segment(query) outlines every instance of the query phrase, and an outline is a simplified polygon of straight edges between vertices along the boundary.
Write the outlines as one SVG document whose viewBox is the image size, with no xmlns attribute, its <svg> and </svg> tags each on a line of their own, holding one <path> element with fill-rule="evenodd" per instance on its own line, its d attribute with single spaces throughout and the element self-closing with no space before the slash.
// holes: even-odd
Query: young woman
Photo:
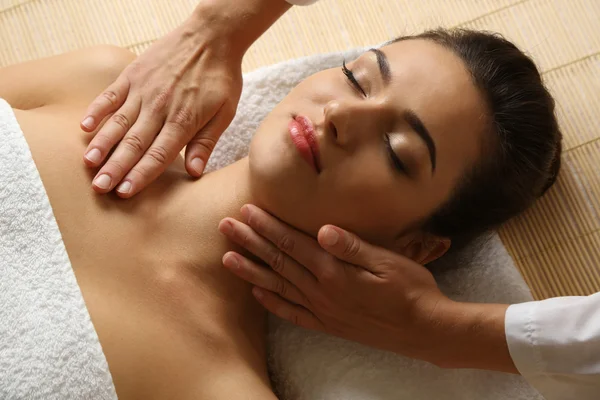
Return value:
<svg viewBox="0 0 600 400">
<path fill-rule="evenodd" d="M 444 255 L 453 240 L 460 241 L 493 227 L 526 208 L 552 184 L 559 166 L 561 137 L 554 115 L 554 102 L 543 85 L 534 63 L 509 42 L 491 34 L 467 31 L 436 31 L 392 42 L 338 68 L 319 72 L 299 84 L 265 119 L 253 139 L 248 157 L 193 182 L 187 178 L 182 158 L 177 160 L 164 175 L 137 196 L 126 201 L 114 195 L 98 196 L 88 188 L 94 172 L 81 165 L 80 156 L 94 134 L 82 134 L 77 123 L 86 106 L 133 58 L 127 51 L 107 47 L 91 49 L 0 70 L 0 96 L 10 104 L 26 138 L 45 187 L 79 286 L 106 356 L 119 398 L 274 399 L 266 370 L 265 347 L 265 315 L 250 293 L 250 286 L 222 268 L 222 256 L 230 250 L 240 251 L 217 232 L 219 221 L 227 216 L 238 217 L 242 204 L 253 203 L 291 225 L 313 236 L 325 222 L 341 226 L 372 242 L 425 263 Z M 139 143 L 124 140 L 122 148 L 134 151 Z M 124 123 L 117 114 L 105 124 Z M 161 158 L 160 148 L 152 156 Z"/>
</svg>

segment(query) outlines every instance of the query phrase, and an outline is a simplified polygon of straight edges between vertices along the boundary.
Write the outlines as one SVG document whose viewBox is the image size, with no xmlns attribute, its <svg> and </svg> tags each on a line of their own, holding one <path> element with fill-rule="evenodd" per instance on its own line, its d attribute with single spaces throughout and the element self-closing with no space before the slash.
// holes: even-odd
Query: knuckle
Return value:
<svg viewBox="0 0 600 400">
<path fill-rule="evenodd" d="M 152 181 L 153 170 L 142 164 L 137 163 L 131 170 L 131 171 L 127 174 L 131 176 L 131 180 L 136 182 L 136 186 L 141 187 L 145 187 L 146 183 Z"/>
<path fill-rule="evenodd" d="M 146 154 L 149 158 L 155 162 L 156 164 L 163 165 L 167 164 L 168 160 L 168 151 L 164 147 L 160 145 L 156 145 L 156 146 L 151 147 Z"/>
<path fill-rule="evenodd" d="M 118 96 L 115 91 L 110 90 L 106 90 L 101 94 L 102 98 L 109 102 L 110 106 L 116 106 L 118 102 Z"/>
<path fill-rule="evenodd" d="M 196 145 L 200 146 L 204 148 L 210 153 L 213 151 L 216 146 L 217 141 L 214 139 L 210 137 L 197 137 L 199 138 L 194 138 L 190 143 L 190 145 Z"/>
<path fill-rule="evenodd" d="M 143 153 L 145 149 L 142 140 L 136 135 L 131 135 L 123 138 L 122 142 L 125 147 L 133 153 L 135 154 L 139 154 Z"/>
<path fill-rule="evenodd" d="M 191 109 L 185 107 L 181 107 L 176 111 L 168 121 L 172 124 L 179 127 L 184 130 L 187 131 L 189 127 L 193 125 L 194 119 L 194 114 Z"/>
<path fill-rule="evenodd" d="M 354 257 L 358 255 L 360 251 L 361 246 L 360 243 L 356 238 L 352 237 L 347 242 L 345 246 L 344 252 L 347 256 L 352 257 Z"/>
<path fill-rule="evenodd" d="M 289 253 L 293 252 L 293 251 L 295 247 L 295 241 L 288 235 L 284 234 L 278 239 L 277 243 L 277 247 L 284 252 Z"/>
<path fill-rule="evenodd" d="M 282 279 L 278 279 L 275 284 L 275 292 L 279 294 L 282 298 L 287 298 L 288 292 L 288 288 L 286 284 Z"/>
<path fill-rule="evenodd" d="M 156 114 L 161 113 L 167 108 L 171 95 L 169 91 L 163 90 L 154 96 L 150 104 L 150 110 L 152 114 Z"/>
<path fill-rule="evenodd" d="M 270 264 L 269 264 L 274 271 L 281 274 L 283 272 L 285 261 L 284 254 L 280 251 L 274 251 L 272 257 L 271 255 L 271 260 Z"/>
<path fill-rule="evenodd" d="M 114 177 L 118 177 L 123 176 L 126 171 L 122 163 L 111 159 L 111 160 L 107 161 L 103 169 L 111 172 L 113 176 Z"/>
<path fill-rule="evenodd" d="M 112 121 L 121 127 L 127 130 L 130 126 L 130 122 L 129 120 L 124 114 L 120 113 L 115 113 L 112 117 Z"/>
<path fill-rule="evenodd" d="M 398 262 L 390 257 L 385 257 L 380 259 L 373 263 L 380 269 L 392 269 L 396 267 L 398 263 Z"/>
<path fill-rule="evenodd" d="M 111 139 L 108 134 L 102 133 L 98 133 L 93 139 L 90 143 L 89 147 L 95 147 L 101 150 L 101 152 L 105 153 L 109 151 L 115 144 L 116 140 L 111 140 Z"/>
</svg>

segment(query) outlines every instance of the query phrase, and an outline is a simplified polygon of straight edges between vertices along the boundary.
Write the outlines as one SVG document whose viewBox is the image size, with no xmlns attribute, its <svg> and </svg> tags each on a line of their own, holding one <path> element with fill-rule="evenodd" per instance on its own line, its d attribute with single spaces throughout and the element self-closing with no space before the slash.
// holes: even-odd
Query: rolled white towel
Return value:
<svg viewBox="0 0 600 400">
<path fill-rule="evenodd" d="M 116 400 L 116 394 L 108 366 L 76 280 L 48 199 L 28 146 L 11 108 L 4 100 L 0 99 L 0 188 L 0 399 L 87 399 Z"/>
</svg>

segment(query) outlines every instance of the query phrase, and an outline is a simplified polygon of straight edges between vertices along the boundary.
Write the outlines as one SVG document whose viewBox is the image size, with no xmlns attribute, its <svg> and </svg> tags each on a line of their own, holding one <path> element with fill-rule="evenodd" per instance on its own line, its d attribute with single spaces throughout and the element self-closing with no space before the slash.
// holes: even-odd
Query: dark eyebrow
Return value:
<svg viewBox="0 0 600 400">
<path fill-rule="evenodd" d="M 434 173 L 436 166 L 436 147 L 434 142 L 430 134 L 424 125 L 421 119 L 411 110 L 408 110 L 403 113 L 403 118 L 422 139 L 425 143 L 427 147 L 429 152 L 432 169 L 432 174 Z"/>
<path fill-rule="evenodd" d="M 373 48 L 373 49 L 368 50 L 376 55 L 377 59 L 378 66 L 383 80 L 386 85 L 390 82 L 391 78 L 389 63 L 387 57 L 381 50 Z"/>
</svg>

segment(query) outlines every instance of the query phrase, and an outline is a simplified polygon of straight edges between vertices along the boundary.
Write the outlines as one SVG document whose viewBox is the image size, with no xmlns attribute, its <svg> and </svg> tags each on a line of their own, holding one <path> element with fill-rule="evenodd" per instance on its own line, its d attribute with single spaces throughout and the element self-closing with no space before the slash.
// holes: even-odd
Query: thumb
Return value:
<svg viewBox="0 0 600 400">
<path fill-rule="evenodd" d="M 200 177 L 204 170 L 210 156 L 215 147 L 218 140 L 233 118 L 228 113 L 221 109 L 191 140 L 186 147 L 185 156 L 185 166 L 188 174 L 194 177 Z"/>
<path fill-rule="evenodd" d="M 387 255 L 387 250 L 378 248 L 361 239 L 356 235 L 337 227 L 330 225 L 326 225 L 319 230 L 317 238 L 320 245 L 324 249 L 329 253 L 337 258 L 367 270 L 373 273 L 377 272 L 378 261 Z"/>
</svg>

